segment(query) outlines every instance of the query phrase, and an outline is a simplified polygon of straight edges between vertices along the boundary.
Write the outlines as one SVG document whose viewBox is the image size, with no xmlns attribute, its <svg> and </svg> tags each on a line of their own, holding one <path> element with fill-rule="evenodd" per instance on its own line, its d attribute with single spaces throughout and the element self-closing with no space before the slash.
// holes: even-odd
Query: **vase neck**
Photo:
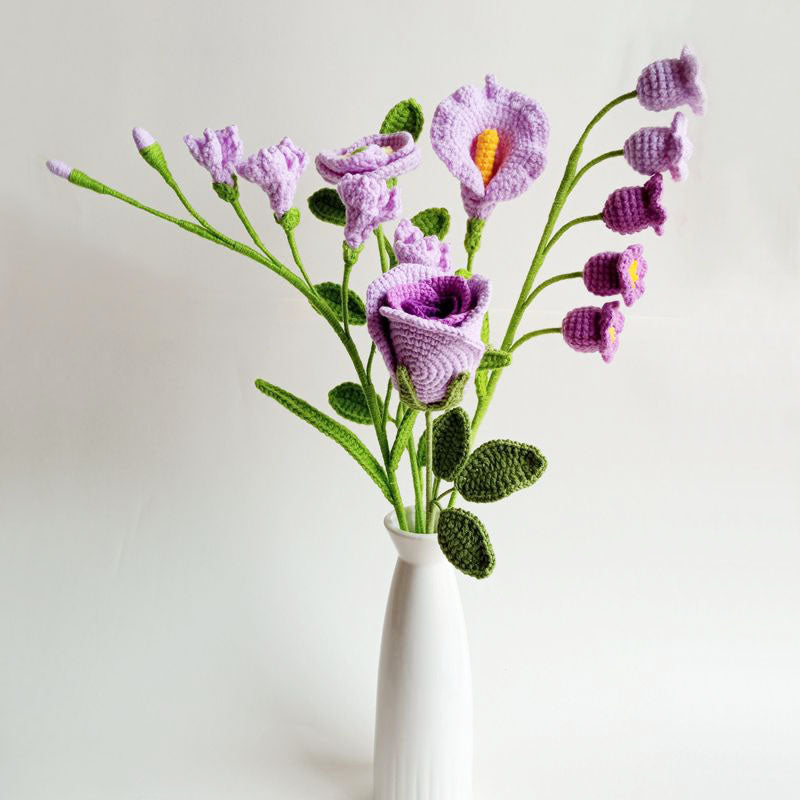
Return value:
<svg viewBox="0 0 800 800">
<path fill-rule="evenodd" d="M 398 527 L 395 512 L 391 511 L 384 519 L 384 524 L 397 551 L 400 559 L 408 563 L 418 565 L 447 565 L 447 562 L 439 546 L 437 536 L 433 534 L 420 534 L 403 531 Z M 413 506 L 406 509 L 407 519 L 413 519 L 414 510 Z"/>
</svg>

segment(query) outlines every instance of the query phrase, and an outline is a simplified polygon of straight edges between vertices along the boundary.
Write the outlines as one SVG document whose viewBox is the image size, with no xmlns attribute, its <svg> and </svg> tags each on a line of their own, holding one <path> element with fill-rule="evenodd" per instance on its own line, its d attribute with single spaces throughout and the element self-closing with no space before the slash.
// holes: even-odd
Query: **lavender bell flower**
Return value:
<svg viewBox="0 0 800 800">
<path fill-rule="evenodd" d="M 208 170 L 214 183 L 234 186 L 234 173 L 242 154 L 242 145 L 236 125 L 232 125 L 216 131 L 206 128 L 201 138 L 195 138 L 190 135 L 184 136 L 184 141 L 196 161 Z"/>
<path fill-rule="evenodd" d="M 434 151 L 460 183 L 464 208 L 471 219 L 487 219 L 498 201 L 510 200 L 522 194 L 541 173 L 546 163 L 545 153 L 549 136 L 549 124 L 546 116 L 537 102 L 518 92 L 510 91 L 498 84 L 493 75 L 487 75 L 484 87 L 463 86 L 440 103 L 433 116 L 430 133 Z"/>
<path fill-rule="evenodd" d="M 398 187 L 389 189 L 384 180 L 365 175 L 357 175 L 347 174 L 341 178 L 337 186 L 338 193 L 346 208 L 346 223 L 344 233 L 345 240 L 351 248 L 355 249 L 361 246 L 372 231 L 383 222 L 397 218 L 403 211 Z"/>
<path fill-rule="evenodd" d="M 614 191 L 608 198 L 603 209 L 602 216 L 607 228 L 622 234 L 632 234 L 652 226 L 657 235 L 662 235 L 667 216 L 666 211 L 661 204 L 661 196 L 663 184 L 663 177 L 659 173 L 654 175 L 641 187 L 625 187 Z"/>
<path fill-rule="evenodd" d="M 389 134 L 375 134 L 361 138 L 348 147 L 323 151 L 317 155 L 315 162 L 316 167 L 321 176 L 330 183 L 337 184 L 346 174 L 367 175 L 375 179 L 385 180 L 397 177 L 416 168 L 420 161 L 420 153 L 411 134 L 405 130 Z"/>
<path fill-rule="evenodd" d="M 452 266 L 450 262 L 450 245 L 441 241 L 434 235 L 424 236 L 421 230 L 406 219 L 402 219 L 397 225 L 394 236 L 394 251 L 399 262 L 404 263 L 412 263 L 435 267 L 444 272 L 448 273 L 452 271 Z"/>
<path fill-rule="evenodd" d="M 699 77 L 699 62 L 689 48 L 685 45 L 678 59 L 665 59 L 657 61 L 645 67 L 638 80 L 636 89 L 638 98 L 642 106 L 648 110 L 657 111 L 672 109 L 687 103 L 694 113 L 700 115 L 704 113 L 706 98 L 705 89 Z"/>
<path fill-rule="evenodd" d="M 588 306 L 574 309 L 567 314 L 562 322 L 562 335 L 567 344 L 573 349 L 580 352 L 599 352 L 604 362 L 609 363 L 613 358 L 619 345 L 619 333 L 623 330 L 625 319 L 619 308 L 619 301 L 612 301 L 605 304 L 601 308 Z"/>
<path fill-rule="evenodd" d="M 241 177 L 258 185 L 267 193 L 272 210 L 279 221 L 293 205 L 299 177 L 308 165 L 309 158 L 306 152 L 294 145 L 289 137 L 284 137 L 279 144 L 264 148 L 238 163 L 237 170 Z"/>
<path fill-rule="evenodd" d="M 397 386 L 397 368 L 402 365 L 407 369 L 419 401 L 424 404 L 434 404 L 443 400 L 453 379 L 463 373 L 472 373 L 479 363 L 485 347 L 480 336 L 483 316 L 490 299 L 489 281 L 475 274 L 469 281 L 454 275 L 443 275 L 439 268 L 414 264 L 400 264 L 372 282 L 367 289 L 366 304 L 368 330 Z"/>
<path fill-rule="evenodd" d="M 591 257 L 584 266 L 583 275 L 584 284 L 591 293 L 600 296 L 607 296 L 621 294 L 626 306 L 630 306 L 644 294 L 645 288 L 644 278 L 647 272 L 648 265 L 643 256 L 643 247 L 638 244 L 628 246 L 623 252 L 602 252 Z"/>
<path fill-rule="evenodd" d="M 624 156 L 629 165 L 638 172 L 649 176 L 658 172 L 669 171 L 674 181 L 684 180 L 688 175 L 688 160 L 693 150 L 692 144 L 688 137 L 687 131 L 688 123 L 686 117 L 680 112 L 676 112 L 670 127 L 645 127 L 631 135 L 624 143 Z"/>
</svg>

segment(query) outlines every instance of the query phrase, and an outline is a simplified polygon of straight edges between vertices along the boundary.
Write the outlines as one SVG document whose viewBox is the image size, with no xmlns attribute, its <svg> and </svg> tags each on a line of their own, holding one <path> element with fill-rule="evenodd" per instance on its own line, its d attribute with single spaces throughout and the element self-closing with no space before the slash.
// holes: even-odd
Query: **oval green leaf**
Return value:
<svg viewBox="0 0 800 800">
<path fill-rule="evenodd" d="M 461 572 L 479 579 L 485 578 L 492 573 L 496 562 L 492 544 L 484 526 L 476 516 L 463 509 L 454 508 L 442 511 L 439 517 L 437 535 L 441 550 L 450 563 Z"/>
<path fill-rule="evenodd" d="M 322 221 L 337 225 L 344 226 L 346 222 L 346 209 L 337 192 L 331 188 L 322 188 L 311 195 L 308 199 L 308 206 L 313 215 Z"/>
<path fill-rule="evenodd" d="M 424 235 L 436 235 L 441 241 L 446 235 L 450 226 L 450 215 L 446 208 L 429 208 L 418 213 L 411 218 L 411 222 L 422 231 Z"/>
<path fill-rule="evenodd" d="M 470 439 L 470 422 L 469 417 L 462 407 L 457 407 L 436 418 L 432 426 L 433 448 L 432 466 L 434 474 L 443 480 L 452 481 L 465 462 L 469 453 Z"/>
<path fill-rule="evenodd" d="M 411 97 L 398 103 L 389 110 L 380 128 L 380 134 L 395 133 L 401 131 L 408 131 L 416 142 L 421 132 L 424 124 L 424 117 L 422 109 L 418 102 Z"/>
<path fill-rule="evenodd" d="M 328 399 L 331 406 L 339 415 L 350 421 L 361 424 L 372 424 L 372 419 L 368 405 L 361 385 L 353 382 L 344 382 L 331 389 L 328 394 Z"/>
<path fill-rule="evenodd" d="M 340 284 L 333 282 L 325 282 L 313 286 L 317 292 L 332 308 L 340 322 L 343 318 L 342 316 L 341 293 L 342 289 Z M 348 290 L 348 313 L 350 325 L 362 325 L 366 324 L 366 311 L 364 303 L 360 296 L 352 290 Z"/>
<path fill-rule="evenodd" d="M 546 460 L 539 450 L 534 446 L 507 440 L 492 440 L 482 445 L 473 452 L 458 475 L 455 484 L 458 491 L 469 502 L 494 502 L 536 482 L 547 466 Z"/>
</svg>

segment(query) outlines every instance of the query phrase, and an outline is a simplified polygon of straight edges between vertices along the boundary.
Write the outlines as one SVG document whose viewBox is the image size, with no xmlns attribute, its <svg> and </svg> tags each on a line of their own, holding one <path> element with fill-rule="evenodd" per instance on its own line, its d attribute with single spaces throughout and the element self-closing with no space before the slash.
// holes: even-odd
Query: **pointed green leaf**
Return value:
<svg viewBox="0 0 800 800">
<path fill-rule="evenodd" d="M 350 421 L 361 424 L 372 424 L 372 419 L 368 405 L 361 385 L 353 382 L 344 382 L 331 389 L 327 396 L 331 406 L 339 415 Z"/>
<path fill-rule="evenodd" d="M 441 550 L 450 563 L 463 573 L 479 579 L 484 578 L 491 574 L 495 566 L 495 556 L 489 536 L 480 520 L 474 515 L 463 509 L 454 508 L 442 511 L 439 517 L 437 535 Z"/>
<path fill-rule="evenodd" d="M 470 420 L 463 408 L 457 407 L 436 418 L 432 426 L 433 446 L 433 457 L 432 462 L 434 475 L 444 480 L 452 481 L 467 459 L 470 443 Z"/>
<path fill-rule="evenodd" d="M 482 357 L 478 370 L 485 370 L 501 368 L 508 366 L 512 360 L 512 356 L 510 352 L 502 350 L 487 348 Z"/>
<path fill-rule="evenodd" d="M 487 390 L 489 378 L 486 371 L 476 370 L 475 381 L 476 393 L 479 399 L 485 397 Z M 490 335 L 490 327 L 489 312 L 487 311 L 484 315 L 482 323 L 481 334 L 481 339 L 488 348 Z"/>
<path fill-rule="evenodd" d="M 422 130 L 424 123 L 424 117 L 422 109 L 418 102 L 411 97 L 398 103 L 389 110 L 379 130 L 381 134 L 395 133 L 399 131 L 408 131 L 416 141 Z"/>
<path fill-rule="evenodd" d="M 315 285 L 314 287 L 318 294 L 331 306 L 339 320 L 342 320 L 341 292 L 342 288 L 339 283 L 329 282 L 326 282 Z M 349 325 L 362 325 L 366 324 L 366 311 L 364 303 L 360 296 L 352 290 L 348 290 L 348 301 Z"/>
<path fill-rule="evenodd" d="M 460 404 L 462 400 L 465 386 L 469 379 L 469 372 L 461 373 L 452 378 L 444 398 L 440 401 L 430 404 L 423 404 L 418 398 L 406 366 L 400 365 L 396 371 L 397 382 L 401 401 L 407 406 L 419 410 L 444 411 Z"/>
<path fill-rule="evenodd" d="M 494 502 L 536 482 L 547 466 L 546 460 L 537 448 L 531 445 L 505 440 L 492 440 L 482 445 L 473 452 L 456 478 L 455 484 L 458 491 L 466 500 L 473 502 Z"/>
<path fill-rule="evenodd" d="M 256 381 L 256 387 L 263 393 L 276 401 L 343 447 L 360 465 L 381 490 L 386 498 L 392 503 L 392 498 L 384 470 L 363 442 L 349 429 L 300 398 L 277 386 L 260 379 Z"/>
<path fill-rule="evenodd" d="M 344 226 L 346 222 L 346 209 L 337 192 L 331 188 L 322 188 L 312 194 L 308 199 L 308 206 L 314 216 L 323 221 L 333 224 Z"/>
<path fill-rule="evenodd" d="M 447 209 L 443 208 L 428 208 L 418 213 L 411 218 L 411 222 L 422 231 L 424 235 L 435 235 L 442 241 L 449 230 L 450 222 L 450 215 Z"/>
<path fill-rule="evenodd" d="M 384 239 L 384 241 L 389 262 L 389 267 L 390 269 L 396 266 L 398 262 L 396 255 L 392 246 L 388 241 L 389 240 Z"/>
<path fill-rule="evenodd" d="M 418 412 L 416 409 L 409 409 L 406 412 L 400 424 L 390 455 L 390 465 L 392 470 L 396 469 L 400 462 L 403 453 L 413 432 L 414 425 Z"/>
</svg>

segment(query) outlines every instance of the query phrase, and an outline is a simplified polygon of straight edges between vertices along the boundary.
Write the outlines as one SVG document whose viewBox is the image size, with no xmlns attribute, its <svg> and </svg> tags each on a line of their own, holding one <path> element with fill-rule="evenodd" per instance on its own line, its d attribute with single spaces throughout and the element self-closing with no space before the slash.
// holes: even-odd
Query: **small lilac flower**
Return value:
<svg viewBox="0 0 800 800">
<path fill-rule="evenodd" d="M 647 272 L 647 263 L 643 257 L 643 247 L 637 244 L 628 246 L 623 252 L 604 252 L 594 255 L 586 262 L 583 272 L 583 280 L 588 291 L 599 296 L 606 296 L 621 294 L 626 306 L 630 306 L 644 294 L 645 288 L 644 278 Z"/>
<path fill-rule="evenodd" d="M 138 150 L 141 151 L 155 143 L 154 137 L 146 130 L 140 127 L 135 127 L 132 131 L 133 138 Z"/>
<path fill-rule="evenodd" d="M 64 162 L 59 160 L 49 160 L 45 163 L 48 169 L 52 174 L 65 179 L 68 179 L 72 171 L 72 168 Z"/>
<path fill-rule="evenodd" d="M 486 75 L 484 87 L 463 86 L 440 103 L 433 116 L 430 134 L 434 151 L 461 184 L 462 201 L 469 218 L 487 219 L 498 201 L 510 200 L 522 194 L 544 169 L 549 132 L 548 120 L 538 103 L 522 94 L 500 86 L 493 75 Z"/>
<path fill-rule="evenodd" d="M 184 136 L 184 141 L 196 161 L 210 172 L 213 183 L 223 183 L 230 186 L 234 185 L 234 173 L 242 154 L 242 145 L 236 125 L 232 125 L 216 131 L 206 128 L 201 138 L 195 138 L 189 135 Z"/>
<path fill-rule="evenodd" d="M 472 373 L 479 363 L 485 347 L 480 336 L 483 316 L 490 299 L 489 281 L 476 274 L 469 281 L 454 275 L 445 275 L 436 267 L 413 264 L 400 264 L 373 281 L 367 288 L 366 305 L 368 330 L 383 358 L 395 384 L 397 368 L 402 365 L 407 369 L 420 403 L 428 405 L 437 403 L 444 399 L 451 381 L 462 372 Z"/>
<path fill-rule="evenodd" d="M 398 261 L 402 263 L 414 263 L 438 268 L 443 272 L 452 272 L 452 267 L 450 261 L 450 245 L 441 241 L 434 235 L 424 236 L 421 230 L 407 219 L 403 219 L 398 223 L 394 236 L 394 251 Z"/>
<path fill-rule="evenodd" d="M 614 191 L 608 198 L 603 209 L 602 216 L 607 227 L 616 232 L 623 234 L 632 234 L 652 226 L 657 235 L 662 235 L 667 216 L 665 209 L 660 205 L 663 182 L 662 174 L 658 173 L 652 176 L 642 187 L 625 187 Z"/>
<path fill-rule="evenodd" d="M 344 237 L 348 245 L 354 249 L 360 247 L 372 231 L 382 223 L 398 217 L 402 211 L 401 199 L 398 187 L 388 189 L 385 180 L 374 178 L 368 175 L 357 175 L 347 174 L 338 182 L 337 191 L 346 208 L 346 221 Z"/>
<path fill-rule="evenodd" d="M 692 153 L 693 149 L 687 133 L 688 121 L 681 112 L 676 112 L 670 127 L 645 127 L 632 134 L 624 143 L 624 155 L 626 160 L 633 169 L 642 174 L 649 175 L 668 170 L 674 181 L 684 180 L 688 175 L 688 160 Z"/>
<path fill-rule="evenodd" d="M 645 67 L 638 80 L 636 90 L 640 104 L 648 110 L 659 111 L 675 108 L 685 103 L 689 105 L 694 113 L 700 115 L 704 113 L 706 98 L 705 89 L 699 77 L 699 63 L 689 47 L 685 46 L 678 59 L 666 59 L 657 61 Z"/>
<path fill-rule="evenodd" d="M 389 134 L 374 134 L 361 138 L 348 147 L 323 151 L 317 155 L 315 162 L 316 167 L 321 176 L 330 183 L 337 184 L 346 174 L 361 174 L 384 180 L 397 177 L 416 168 L 420 161 L 420 153 L 411 134 L 405 130 Z"/>
<path fill-rule="evenodd" d="M 573 309 L 567 314 L 562 322 L 562 335 L 568 345 L 573 349 L 580 352 L 599 352 L 604 362 L 609 363 L 613 358 L 619 345 L 619 334 L 623 329 L 625 320 L 623 315 L 619 310 L 619 301 L 610 301 L 600 308 L 590 306 Z"/>
<path fill-rule="evenodd" d="M 238 163 L 237 170 L 240 176 L 260 186 L 268 195 L 272 211 L 278 219 L 282 218 L 293 204 L 299 177 L 306 168 L 309 160 L 307 153 L 293 144 L 289 137 L 284 137 L 279 144 L 264 148 Z"/>
</svg>

